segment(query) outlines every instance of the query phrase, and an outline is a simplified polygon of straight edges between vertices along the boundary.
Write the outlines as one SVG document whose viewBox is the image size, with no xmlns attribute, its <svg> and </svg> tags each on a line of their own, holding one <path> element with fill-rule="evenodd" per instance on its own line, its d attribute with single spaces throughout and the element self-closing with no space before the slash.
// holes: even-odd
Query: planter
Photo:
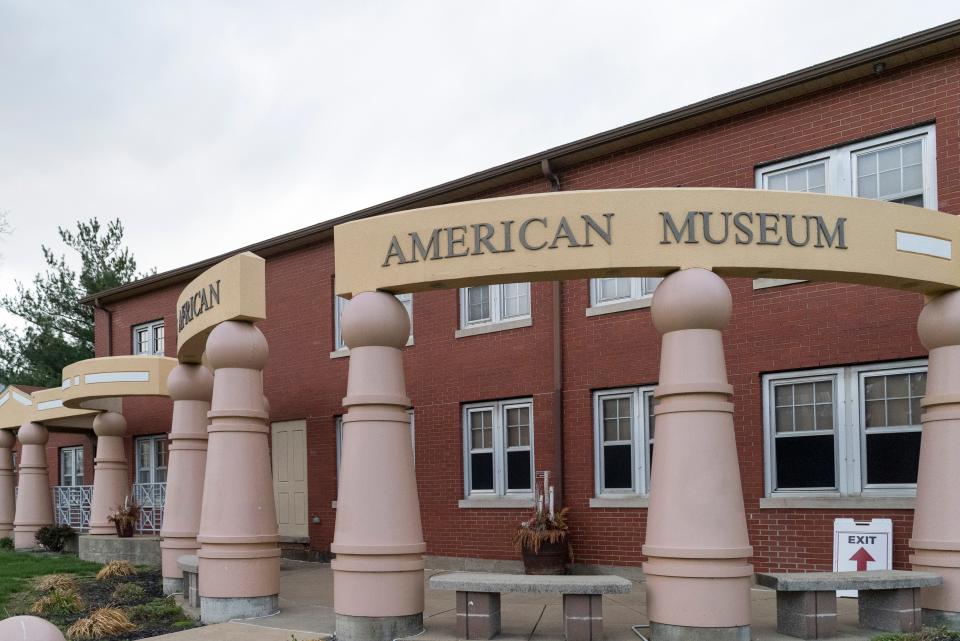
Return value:
<svg viewBox="0 0 960 641">
<path fill-rule="evenodd" d="M 128 523 L 114 522 L 118 538 L 132 538 L 134 534 L 134 523 Z"/>
<path fill-rule="evenodd" d="M 543 542 L 537 552 L 524 548 L 522 554 L 525 574 L 532 575 L 562 575 L 567 573 L 567 564 L 569 560 L 569 545 L 565 536 L 563 539 L 555 543 Z"/>
</svg>

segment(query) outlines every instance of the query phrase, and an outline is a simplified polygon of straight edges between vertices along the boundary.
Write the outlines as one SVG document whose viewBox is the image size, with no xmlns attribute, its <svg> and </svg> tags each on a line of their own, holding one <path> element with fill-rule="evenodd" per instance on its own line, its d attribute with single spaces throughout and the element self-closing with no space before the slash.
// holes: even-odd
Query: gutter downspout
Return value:
<svg viewBox="0 0 960 641">
<path fill-rule="evenodd" d="M 553 281 L 552 286 L 552 320 L 553 342 L 553 408 L 554 456 L 555 502 L 558 507 L 563 506 L 564 486 L 564 438 L 563 429 L 564 425 L 563 404 L 563 358 L 562 321 L 561 317 L 562 309 L 562 289 L 560 281 Z M 544 176 L 549 182 L 553 191 L 561 191 L 561 185 L 560 178 L 553 170 L 549 159 L 542 159 L 541 164 L 541 169 Z"/>
<path fill-rule="evenodd" d="M 107 356 L 113 356 L 113 335 L 112 312 L 111 310 L 103 306 L 100 302 L 100 298 L 94 298 L 93 305 L 95 309 L 105 312 L 107 315 Z"/>
</svg>

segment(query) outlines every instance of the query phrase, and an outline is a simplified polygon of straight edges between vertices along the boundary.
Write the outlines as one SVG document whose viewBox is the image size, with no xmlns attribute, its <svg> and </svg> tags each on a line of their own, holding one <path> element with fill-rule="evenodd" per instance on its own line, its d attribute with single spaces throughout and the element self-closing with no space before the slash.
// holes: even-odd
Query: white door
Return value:
<svg viewBox="0 0 960 641">
<path fill-rule="evenodd" d="M 306 422 L 301 420 L 272 423 L 272 455 L 274 488 L 280 536 L 308 537 L 307 511 L 306 434 Z"/>
</svg>

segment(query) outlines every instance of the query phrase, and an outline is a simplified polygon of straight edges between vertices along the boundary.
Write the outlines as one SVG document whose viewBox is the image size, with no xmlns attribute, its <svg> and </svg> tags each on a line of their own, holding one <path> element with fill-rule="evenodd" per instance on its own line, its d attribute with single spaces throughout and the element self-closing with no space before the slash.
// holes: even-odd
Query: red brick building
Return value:
<svg viewBox="0 0 960 641">
<path fill-rule="evenodd" d="M 268 319 L 260 324 L 271 350 L 264 378 L 273 423 L 285 423 L 294 460 L 304 425 L 306 502 L 284 506 L 287 534 L 306 534 L 313 550 L 329 550 L 336 512 L 338 431 L 349 357 L 339 346 L 331 227 L 344 220 L 460 200 L 549 191 L 684 186 L 803 190 L 893 200 L 960 215 L 960 22 L 955 22 L 550 150 L 245 248 L 266 258 Z M 429 555 L 513 560 L 512 532 L 527 514 L 531 470 L 548 470 L 568 507 L 578 563 L 637 567 L 644 538 L 650 452 L 656 434 L 650 418 L 650 392 L 657 381 L 660 342 L 647 309 L 656 279 L 604 279 L 417 293 L 411 299 L 413 333 L 405 357 L 423 527 Z M 730 278 L 735 315 L 724 335 L 729 377 L 735 389 L 735 422 L 746 511 L 757 570 L 828 569 L 831 563 L 833 519 L 839 517 L 893 519 L 895 566 L 906 566 L 920 435 L 918 401 L 923 392 L 927 354 L 915 335 L 920 295 L 862 286 Z M 160 351 L 175 355 L 175 301 L 186 283 L 221 256 L 105 292 L 90 303 L 96 307 L 96 356 Z M 131 482 L 162 482 L 169 400 L 145 399 L 123 403 L 130 436 Z M 92 441 L 80 434 L 52 434 L 49 446 L 52 483 L 92 483 Z"/>
</svg>

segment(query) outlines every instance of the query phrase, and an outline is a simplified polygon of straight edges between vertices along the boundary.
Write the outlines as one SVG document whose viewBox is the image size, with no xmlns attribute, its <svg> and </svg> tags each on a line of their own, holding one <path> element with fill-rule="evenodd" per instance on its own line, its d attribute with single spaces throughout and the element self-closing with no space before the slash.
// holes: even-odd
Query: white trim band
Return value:
<svg viewBox="0 0 960 641">
<path fill-rule="evenodd" d="M 101 383 L 138 382 L 149 382 L 149 372 L 145 371 L 136 371 L 134 372 L 109 372 L 88 374 L 84 375 L 84 384 Z"/>
<path fill-rule="evenodd" d="M 924 235 L 901 231 L 896 231 L 896 250 L 910 253 L 926 255 L 949 260 L 952 258 L 952 244 L 950 240 Z"/>
</svg>

